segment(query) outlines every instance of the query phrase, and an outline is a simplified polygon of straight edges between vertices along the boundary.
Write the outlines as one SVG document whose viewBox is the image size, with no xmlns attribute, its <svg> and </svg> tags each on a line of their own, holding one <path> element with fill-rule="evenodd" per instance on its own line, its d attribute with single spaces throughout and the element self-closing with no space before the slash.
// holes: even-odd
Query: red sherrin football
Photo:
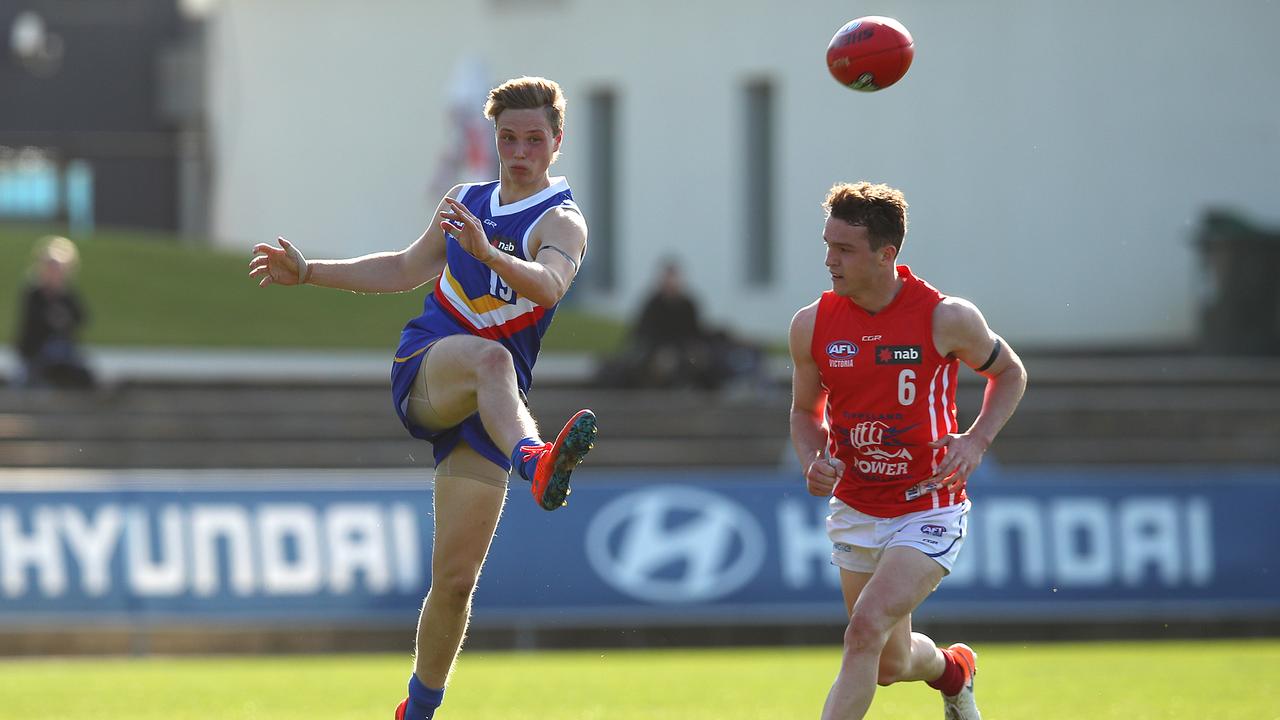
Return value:
<svg viewBox="0 0 1280 720">
<path fill-rule="evenodd" d="M 892 85 L 904 76 L 911 64 L 914 54 L 913 39 L 905 27 L 893 18 L 878 16 L 867 16 L 848 21 L 832 38 L 827 51 L 827 66 L 833 77 L 843 85 L 859 91 L 876 91 Z"/>
</svg>

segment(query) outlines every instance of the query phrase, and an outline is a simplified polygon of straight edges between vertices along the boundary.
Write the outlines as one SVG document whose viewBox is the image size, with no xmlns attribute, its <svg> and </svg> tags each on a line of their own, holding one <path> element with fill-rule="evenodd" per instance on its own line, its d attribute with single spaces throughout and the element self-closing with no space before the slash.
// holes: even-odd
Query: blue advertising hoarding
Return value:
<svg viewBox="0 0 1280 720">
<path fill-rule="evenodd" d="M 109 621 L 412 623 L 430 579 L 431 499 L 428 482 L 420 473 L 327 471 L 8 471 L 0 474 L 0 626 Z M 838 622 L 843 612 L 824 524 L 825 502 L 805 494 L 800 477 L 782 471 L 594 471 L 584 467 L 568 507 L 550 514 L 535 507 L 522 482 L 515 481 L 475 599 L 476 624 L 607 626 L 650 623 Z M 1280 470 L 1064 468 L 983 473 L 971 487 L 974 506 L 960 562 L 919 614 L 938 619 L 966 618 L 1052 620 L 1097 617 L 1280 617 L 1280 576 L 1271 559 L 1280 535 L 1273 511 L 1280 506 Z"/>
</svg>

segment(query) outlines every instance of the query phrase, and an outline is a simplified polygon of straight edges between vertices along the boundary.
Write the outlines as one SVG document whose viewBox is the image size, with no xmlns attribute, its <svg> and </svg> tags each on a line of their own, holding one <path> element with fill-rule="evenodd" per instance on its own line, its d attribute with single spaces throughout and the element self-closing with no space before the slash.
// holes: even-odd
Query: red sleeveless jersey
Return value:
<svg viewBox="0 0 1280 720">
<path fill-rule="evenodd" d="M 811 348 L 827 398 L 825 412 L 829 427 L 828 452 L 844 462 L 845 471 L 835 487 L 835 496 L 858 511 L 880 517 L 895 517 L 910 512 L 952 505 L 965 501 L 963 486 L 956 492 L 939 491 L 923 484 L 941 463 L 946 450 L 927 447 L 930 442 L 957 430 L 955 393 L 959 361 L 939 355 L 933 343 L 933 313 L 944 295 L 900 264 L 896 272 L 903 285 L 889 305 L 873 315 L 848 299 L 827 290 L 819 300 Z"/>
</svg>

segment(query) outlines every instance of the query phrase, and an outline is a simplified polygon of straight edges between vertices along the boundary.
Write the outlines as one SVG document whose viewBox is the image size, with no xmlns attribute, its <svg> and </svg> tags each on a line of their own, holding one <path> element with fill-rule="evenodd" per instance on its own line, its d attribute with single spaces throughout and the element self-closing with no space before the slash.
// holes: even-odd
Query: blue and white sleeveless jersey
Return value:
<svg viewBox="0 0 1280 720">
<path fill-rule="evenodd" d="M 405 415 L 408 394 L 424 353 L 434 341 L 450 335 L 467 334 L 488 338 L 501 343 L 511 352 L 520 390 L 527 393 L 532 381 L 531 373 L 539 352 L 542 337 L 550 325 L 557 306 L 544 308 L 517 294 L 496 273 L 464 250 L 451 234 L 446 233 L 446 264 L 433 292 L 426 297 L 422 314 L 410 321 L 403 329 L 392 370 L 393 392 L 397 411 L 411 434 L 428 439 L 433 435 L 413 426 Z M 505 205 L 499 204 L 499 182 L 463 185 L 458 198 L 483 224 L 489 241 L 501 251 L 523 260 L 531 260 L 530 239 L 532 228 L 549 212 L 558 207 L 577 208 L 565 177 L 553 177 L 549 187 L 526 199 Z"/>
</svg>

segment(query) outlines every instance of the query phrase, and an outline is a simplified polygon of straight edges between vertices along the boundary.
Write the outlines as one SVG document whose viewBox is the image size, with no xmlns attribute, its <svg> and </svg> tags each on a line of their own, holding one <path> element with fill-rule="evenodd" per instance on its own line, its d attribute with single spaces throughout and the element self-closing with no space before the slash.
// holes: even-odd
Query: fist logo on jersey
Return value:
<svg viewBox="0 0 1280 720">
<path fill-rule="evenodd" d="M 897 436 L 903 432 L 880 421 L 867 421 L 858 424 L 850 432 L 852 444 L 861 454 L 881 460 L 885 460 L 903 458 L 911 461 L 912 456 Z"/>
<path fill-rule="evenodd" d="M 856 458 L 853 464 L 857 471 L 865 477 L 875 479 L 890 480 L 907 474 L 911 455 L 898 436 L 905 432 L 880 421 L 866 421 L 858 424 L 850 432 L 850 438 L 854 447 L 863 457 Z"/>
</svg>

